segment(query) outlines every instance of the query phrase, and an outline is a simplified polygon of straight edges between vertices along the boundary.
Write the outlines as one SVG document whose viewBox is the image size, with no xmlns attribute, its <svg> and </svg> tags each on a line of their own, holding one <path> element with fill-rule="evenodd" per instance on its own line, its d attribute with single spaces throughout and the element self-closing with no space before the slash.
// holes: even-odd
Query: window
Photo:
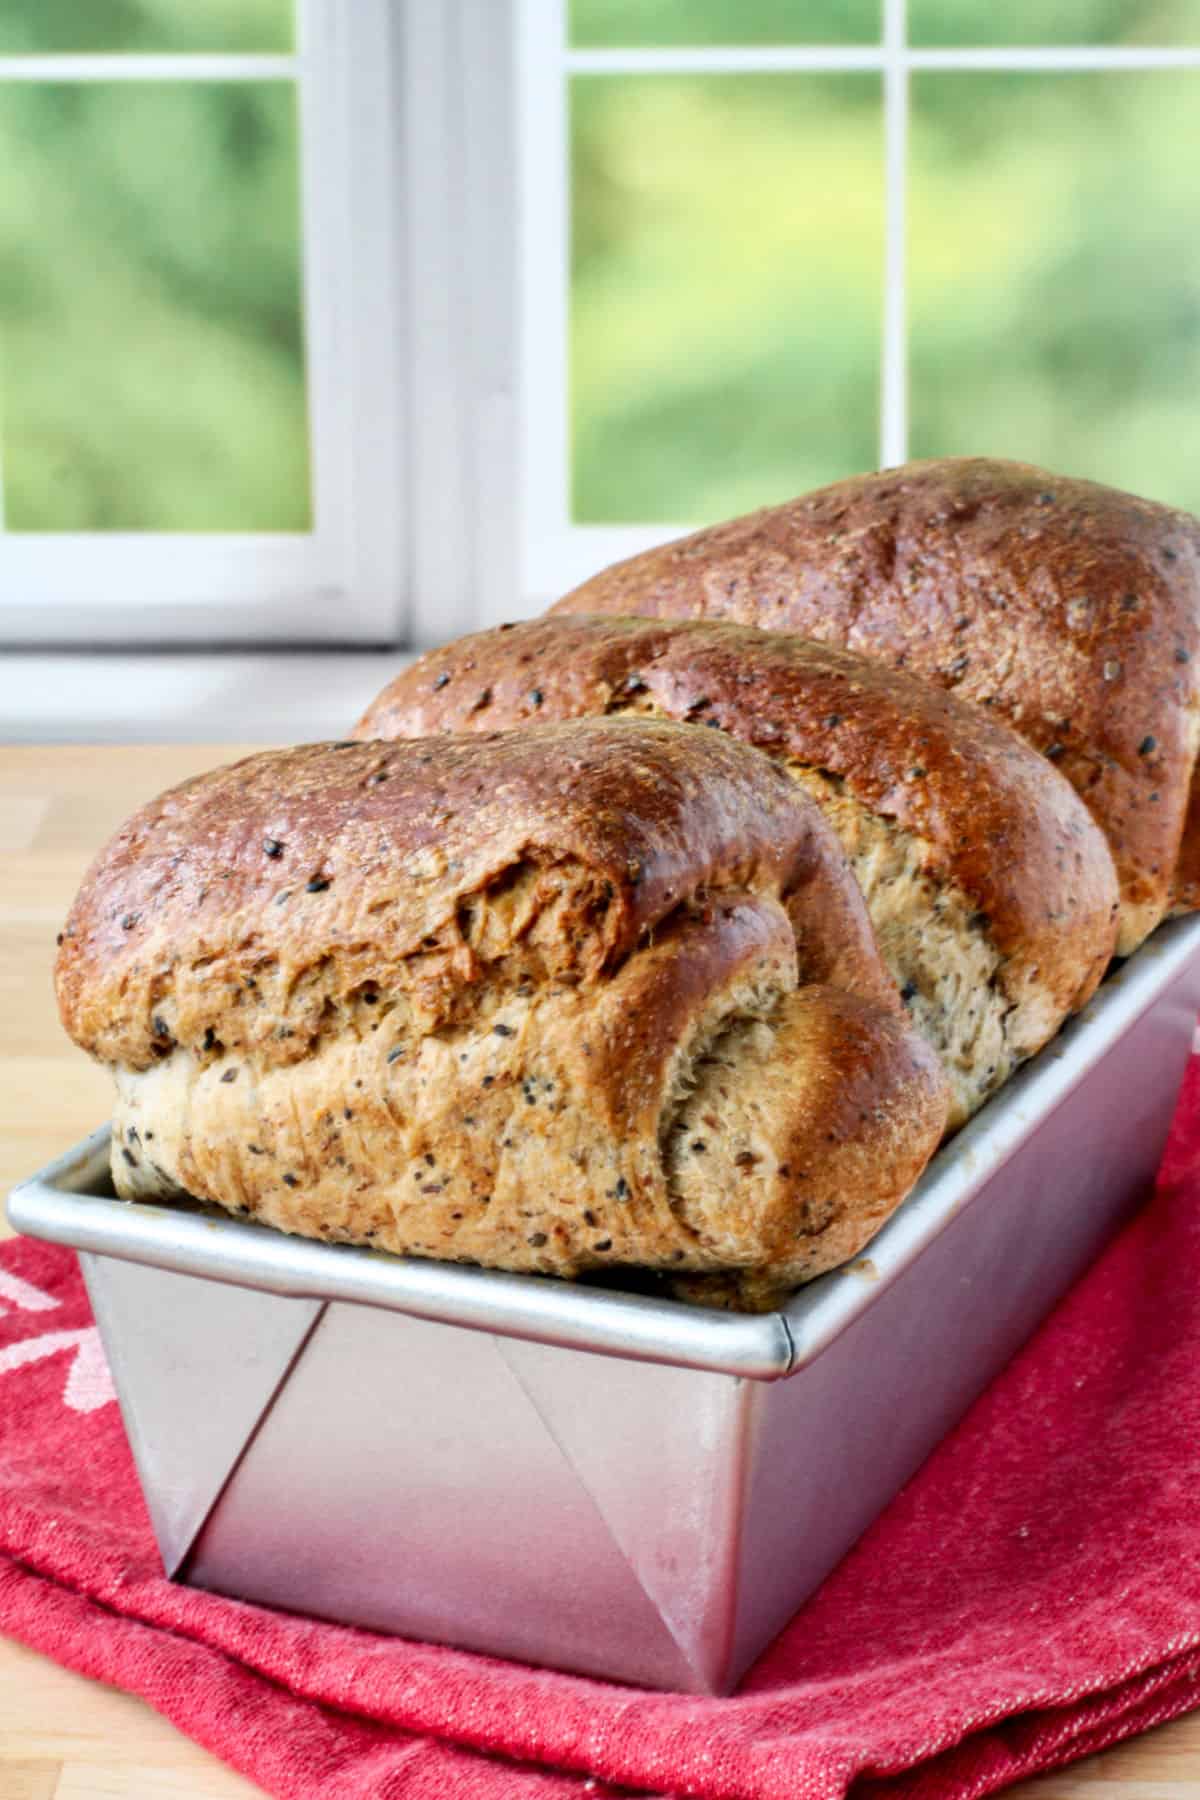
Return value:
<svg viewBox="0 0 1200 1800">
<path fill-rule="evenodd" d="M 540 607 L 605 563 L 705 523 L 881 463 L 971 451 L 1023 457 L 1200 508 L 1200 0 L 561 0 L 5 0 L 0 23 L 0 643 L 428 642 Z"/>
<path fill-rule="evenodd" d="M 399 629 L 401 495 L 394 68 L 388 0 L 12 0 L 0 15 L 0 367 L 0 636 L 10 643 L 392 640 Z"/>
<path fill-rule="evenodd" d="M 1041 462 L 1200 510 L 1200 0 L 1017 0 L 995 7 L 963 0 L 522 0 L 520 50 L 522 541 L 521 610 L 533 611 L 603 564 L 686 530 L 853 472 L 918 456 L 989 453 Z"/>
</svg>

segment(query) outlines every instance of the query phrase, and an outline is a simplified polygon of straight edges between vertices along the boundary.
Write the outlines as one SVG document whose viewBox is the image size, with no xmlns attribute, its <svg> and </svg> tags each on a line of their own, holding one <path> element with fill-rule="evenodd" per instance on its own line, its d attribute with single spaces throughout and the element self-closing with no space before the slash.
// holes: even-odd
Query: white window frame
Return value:
<svg viewBox="0 0 1200 1800">
<path fill-rule="evenodd" d="M 398 34 L 390 0 L 297 0 L 297 42 L 294 54 L 42 55 L 0 57 L 0 81 L 287 81 L 296 87 L 299 127 L 303 318 L 307 372 L 313 527 L 299 533 L 0 533 L 0 644 L 209 644 L 394 641 L 406 630 L 405 599 L 401 283 L 399 279 Z"/>
<path fill-rule="evenodd" d="M 515 615 L 534 614 L 599 568 L 696 529 L 689 523 L 584 527 L 571 521 L 568 386 L 568 332 L 570 261 L 568 83 L 574 74 L 707 74 L 871 71 L 881 76 L 884 141 L 884 241 L 880 356 L 879 467 L 892 467 L 908 458 L 907 219 L 907 152 L 911 75 L 918 71 L 1071 72 L 1200 68 L 1200 48 L 1052 47 L 976 49 L 920 49 L 908 45 L 906 0 L 882 0 L 882 38 L 873 45 L 584 50 L 567 47 L 567 0 L 518 0 L 518 150 L 521 232 L 519 272 L 521 511 Z M 497 622 L 494 606 L 482 623 Z"/>
<path fill-rule="evenodd" d="M 885 467 L 907 458 L 906 169 L 910 76 L 917 70 L 1071 71 L 1200 67 L 1200 49 L 1053 48 L 922 50 L 907 45 L 905 0 L 883 0 L 883 33 L 877 45 L 591 51 L 566 48 L 567 0 L 298 0 L 298 43 L 294 56 L 0 57 L 0 79 L 289 79 L 298 85 L 304 288 L 315 528 L 306 534 L 0 534 L 0 645 L 214 645 L 434 643 L 504 619 L 532 614 L 603 565 L 684 533 L 689 525 L 580 526 L 571 522 L 568 407 L 569 211 L 568 77 L 576 73 L 878 72 L 883 82 L 885 231 L 878 461 Z"/>
</svg>

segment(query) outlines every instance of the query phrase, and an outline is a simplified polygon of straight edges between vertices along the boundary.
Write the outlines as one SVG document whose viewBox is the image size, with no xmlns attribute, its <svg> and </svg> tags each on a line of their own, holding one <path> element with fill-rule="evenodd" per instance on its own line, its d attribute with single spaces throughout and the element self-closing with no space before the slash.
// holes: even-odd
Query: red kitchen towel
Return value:
<svg viewBox="0 0 1200 1800">
<path fill-rule="evenodd" d="M 1188 1073 L 1171 1148 L 1154 1198 L 763 1657 L 735 1696 L 721 1701 L 643 1692 L 298 1618 L 169 1585 L 164 1581 L 73 1255 L 22 1240 L 0 1250 L 0 1628 L 74 1669 L 134 1691 L 272 1795 L 360 1800 L 553 1800 L 615 1791 L 744 1800 L 971 1800 L 1120 1740 L 1200 1703 L 1200 1059 Z"/>
</svg>

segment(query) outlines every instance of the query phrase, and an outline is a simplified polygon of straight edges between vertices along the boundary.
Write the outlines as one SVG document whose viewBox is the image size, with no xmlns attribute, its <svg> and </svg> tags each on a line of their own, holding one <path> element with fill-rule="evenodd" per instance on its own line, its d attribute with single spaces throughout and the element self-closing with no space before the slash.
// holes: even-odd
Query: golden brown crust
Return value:
<svg viewBox="0 0 1200 1800">
<path fill-rule="evenodd" d="M 307 973 L 336 954 L 348 994 L 369 981 L 380 958 L 415 959 L 424 946 L 433 953 L 422 980 L 432 1007 L 440 985 L 461 983 L 462 971 L 436 945 L 464 901 L 523 861 L 577 864 L 590 872 L 595 913 L 557 936 L 555 951 L 589 978 L 612 966 L 691 889 L 771 879 L 788 891 L 840 855 L 814 809 L 801 810 L 783 774 L 716 741 L 698 753 L 689 733 L 672 726 L 640 725 L 632 731 L 584 720 L 536 740 L 522 734 L 452 746 L 317 745 L 259 755 L 180 786 L 141 809 L 100 854 L 65 925 L 56 978 L 62 1021 L 74 1039 L 100 1057 L 146 1068 L 169 1040 L 190 1047 L 203 1040 L 219 989 L 248 990 L 237 1023 L 257 1043 L 286 1030 L 281 1057 L 300 1054 L 313 1022 L 293 1003 Z M 193 979 L 183 985 L 180 947 L 185 942 L 202 962 Z M 169 986 L 174 1007 L 169 1034 L 157 1029 Z M 859 934 L 864 957 L 875 960 L 865 917 Z"/>
<path fill-rule="evenodd" d="M 798 1127 L 774 1140 L 772 1149 L 798 1180 L 804 1197 L 798 1225 L 776 1213 L 780 1226 L 792 1234 L 791 1246 L 779 1245 L 780 1261 L 743 1274 L 732 1284 L 727 1277 L 702 1275 L 676 1277 L 675 1292 L 705 1305 L 732 1305 L 739 1310 L 765 1311 L 781 1303 L 788 1284 L 810 1280 L 849 1261 L 868 1243 L 921 1173 L 913 1153 L 939 1118 L 942 1104 L 931 1058 L 922 1081 L 912 1081 L 910 1048 L 897 1021 L 882 1029 L 861 1001 L 850 995 L 810 990 L 800 996 L 754 1076 L 766 1113 L 776 1112 L 773 1089 L 787 1071 L 794 1071 L 807 1086 L 807 1105 L 795 1111 Z M 727 1192 L 736 1194 L 742 1172 L 735 1148 L 714 1171 Z M 862 1196 L 873 1190 L 875 1210 L 868 1221 L 861 1206 L 846 1208 L 844 1195 Z M 862 1133 L 862 1120 L 870 1115 L 882 1151 L 877 1168 L 868 1166 L 876 1144 Z M 685 1186 L 682 1171 L 676 1169 L 676 1187 Z M 882 1094 L 896 1097 L 881 1106 Z"/>
<path fill-rule="evenodd" d="M 774 1270 L 777 1280 L 801 1279 L 813 1259 L 804 1231 L 805 1178 L 760 1144 L 820 1142 L 811 1071 L 757 1066 L 762 1043 L 797 1040 L 857 1081 L 858 1040 L 834 1027 L 847 1006 L 882 1054 L 852 1136 L 862 1183 L 839 1193 L 839 1229 L 857 1242 L 899 1198 L 897 1171 L 919 1172 L 941 1132 L 947 1099 L 940 1071 L 904 1019 L 838 844 L 815 806 L 769 761 L 726 738 L 663 722 L 590 720 L 467 741 L 321 746 L 265 754 L 191 782 L 142 810 L 99 857 L 71 913 L 57 965 L 63 1023 L 118 1078 L 113 1167 L 118 1192 L 134 1197 L 185 1190 L 291 1232 L 556 1274 L 626 1262 L 673 1270 Z M 675 1186 L 664 1146 L 695 1105 L 721 1110 L 723 1142 L 744 1144 L 747 1170 L 733 1196 L 711 1180 Z"/>
<path fill-rule="evenodd" d="M 953 689 L 958 697 L 992 708 L 1056 765 L 1083 797 L 1109 839 L 1122 889 L 1121 953 L 1134 949 L 1171 903 L 1200 731 L 1200 523 L 1189 515 L 1093 483 L 1057 477 L 1027 465 L 987 458 L 920 463 L 857 478 L 694 535 L 605 570 L 560 601 L 554 612 L 721 618 L 804 635 L 864 653 Z M 1200 847 L 1188 840 L 1176 906 L 1200 905 Z"/>
<path fill-rule="evenodd" d="M 961 894 L 1003 961 L 1002 985 L 1015 1003 L 1037 988 L 1043 1037 L 1091 996 L 1111 956 L 1116 932 L 1117 885 L 1105 840 L 1066 780 L 1004 724 L 915 678 L 832 646 L 726 623 L 558 616 L 476 635 L 440 649 L 401 672 L 370 707 L 355 732 L 362 737 L 420 736 L 634 709 L 719 728 L 779 759 L 830 776 L 855 803 L 920 841 L 925 871 Z"/>
</svg>

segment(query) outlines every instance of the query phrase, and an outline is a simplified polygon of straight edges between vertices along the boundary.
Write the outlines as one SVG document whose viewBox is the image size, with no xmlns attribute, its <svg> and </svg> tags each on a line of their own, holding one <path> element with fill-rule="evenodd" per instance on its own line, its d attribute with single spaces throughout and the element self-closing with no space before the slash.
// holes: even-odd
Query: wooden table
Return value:
<svg viewBox="0 0 1200 1800">
<path fill-rule="evenodd" d="M 109 1103 L 108 1079 L 63 1039 L 54 1013 L 49 974 L 55 935 L 88 859 L 122 818 L 142 799 L 186 775 L 231 758 L 233 749 L 175 745 L 168 748 L 0 748 L 0 1192 L 76 1140 L 105 1116 Z M 182 1736 L 141 1702 L 73 1675 L 0 1638 L 0 1800 L 234 1800 L 257 1791 Z M 1200 1800 L 1200 1713 L 1073 1768 L 1011 1790 L 1028 1800 Z"/>
</svg>

